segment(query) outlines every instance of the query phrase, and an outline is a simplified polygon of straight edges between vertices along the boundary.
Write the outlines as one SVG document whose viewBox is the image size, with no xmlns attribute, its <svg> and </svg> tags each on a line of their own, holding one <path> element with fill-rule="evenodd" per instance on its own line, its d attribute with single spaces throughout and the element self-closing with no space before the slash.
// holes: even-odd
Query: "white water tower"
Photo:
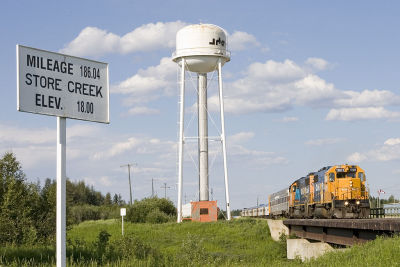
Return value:
<svg viewBox="0 0 400 267">
<path fill-rule="evenodd" d="M 182 217 L 182 192 L 183 170 L 183 154 L 185 138 L 184 131 L 185 71 L 196 72 L 198 79 L 197 87 L 198 97 L 198 139 L 199 161 L 199 201 L 209 201 L 208 148 L 208 131 L 207 88 L 207 73 L 215 71 L 218 71 L 219 102 L 221 121 L 221 134 L 220 139 L 222 146 L 224 169 L 226 204 L 226 208 L 228 219 L 231 220 L 228 184 L 227 164 L 226 153 L 226 143 L 224 119 L 223 89 L 222 84 L 222 67 L 226 62 L 230 61 L 230 54 L 227 48 L 227 34 L 223 29 L 215 25 L 207 24 L 196 24 L 187 26 L 178 31 L 176 38 L 176 50 L 173 56 L 173 60 L 181 66 L 180 89 L 180 121 L 179 127 L 178 190 L 178 216 L 177 221 L 181 223 Z"/>
</svg>

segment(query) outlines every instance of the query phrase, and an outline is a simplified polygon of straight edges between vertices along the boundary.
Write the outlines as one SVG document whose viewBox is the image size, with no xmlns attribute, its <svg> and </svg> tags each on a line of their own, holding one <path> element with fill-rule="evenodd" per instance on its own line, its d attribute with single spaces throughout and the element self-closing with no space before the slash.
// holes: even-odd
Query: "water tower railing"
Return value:
<svg viewBox="0 0 400 267">
<path fill-rule="evenodd" d="M 194 47 L 196 48 L 192 48 L 180 49 L 174 52 L 173 51 L 172 57 L 174 58 L 178 57 L 191 56 L 201 55 L 220 56 L 228 58 L 232 57 L 231 56 L 231 52 L 228 50 L 216 48 L 204 47 Z"/>
</svg>

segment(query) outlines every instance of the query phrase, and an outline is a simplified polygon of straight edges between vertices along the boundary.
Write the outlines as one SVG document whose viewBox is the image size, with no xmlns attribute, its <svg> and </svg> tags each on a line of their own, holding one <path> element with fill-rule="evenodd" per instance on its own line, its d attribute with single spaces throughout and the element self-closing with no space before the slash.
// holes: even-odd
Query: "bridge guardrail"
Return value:
<svg viewBox="0 0 400 267">
<path fill-rule="evenodd" d="M 385 209 L 383 208 L 371 208 L 370 211 L 370 218 L 384 218 L 385 216 Z"/>
</svg>

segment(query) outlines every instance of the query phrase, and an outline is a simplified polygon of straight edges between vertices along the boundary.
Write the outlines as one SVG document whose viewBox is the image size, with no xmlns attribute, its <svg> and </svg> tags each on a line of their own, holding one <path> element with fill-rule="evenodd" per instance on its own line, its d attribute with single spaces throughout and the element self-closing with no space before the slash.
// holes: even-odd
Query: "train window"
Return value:
<svg viewBox="0 0 400 267">
<path fill-rule="evenodd" d="M 347 177 L 356 178 L 356 173 L 354 172 L 349 172 L 348 174 L 347 172 Z"/>
<path fill-rule="evenodd" d="M 364 173 L 363 172 L 359 172 L 358 174 L 358 178 L 362 179 L 360 180 L 363 181 L 365 180 Z"/>
<path fill-rule="evenodd" d="M 345 178 L 346 177 L 346 173 L 342 172 L 337 172 L 337 173 L 336 177 L 339 178 Z"/>
<path fill-rule="evenodd" d="M 292 188 L 292 192 L 295 192 L 296 191 L 296 187 L 295 184 Z"/>
<path fill-rule="evenodd" d="M 314 183 L 317 183 L 318 181 L 318 175 L 315 175 L 314 178 Z"/>
<path fill-rule="evenodd" d="M 308 179 L 307 177 L 305 180 L 305 186 L 309 185 L 310 181 L 309 177 Z"/>
<path fill-rule="evenodd" d="M 329 176 L 329 180 L 330 182 L 334 182 L 335 180 L 335 174 L 334 173 L 330 173 Z"/>
</svg>

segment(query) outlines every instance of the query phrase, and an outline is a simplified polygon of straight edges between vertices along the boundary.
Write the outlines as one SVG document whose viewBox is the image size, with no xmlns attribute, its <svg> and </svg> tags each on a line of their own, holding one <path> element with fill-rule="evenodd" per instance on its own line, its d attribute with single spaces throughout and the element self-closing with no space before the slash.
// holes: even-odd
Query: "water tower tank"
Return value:
<svg viewBox="0 0 400 267">
<path fill-rule="evenodd" d="M 230 54 L 227 48 L 227 35 L 224 29 L 215 25 L 209 24 L 196 24 L 187 26 L 178 31 L 176 37 L 176 50 L 173 56 L 173 60 L 179 64 L 182 57 L 184 57 L 187 65 L 187 70 L 198 73 L 205 73 L 213 71 L 217 68 L 218 59 L 221 58 L 222 65 L 226 62 L 230 61 Z"/>
</svg>

